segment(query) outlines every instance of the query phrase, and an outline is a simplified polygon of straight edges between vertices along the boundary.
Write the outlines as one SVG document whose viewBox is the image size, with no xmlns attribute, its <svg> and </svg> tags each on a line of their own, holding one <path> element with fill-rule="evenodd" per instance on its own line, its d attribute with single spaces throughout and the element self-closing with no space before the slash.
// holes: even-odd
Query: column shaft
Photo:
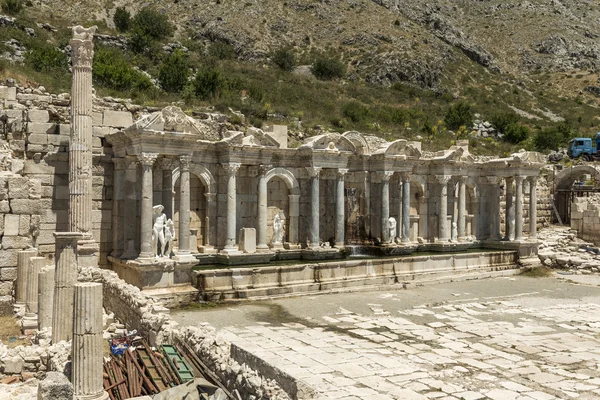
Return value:
<svg viewBox="0 0 600 400">
<path fill-rule="evenodd" d="M 182 254 L 189 253 L 190 249 L 190 182 L 189 167 L 191 160 L 191 156 L 185 155 L 180 157 L 180 175 L 179 218 L 178 252 Z"/>
<path fill-rule="evenodd" d="M 172 176 L 173 172 L 170 168 L 168 169 L 162 169 L 162 204 L 164 207 L 163 211 L 167 218 L 173 219 L 173 185 Z"/>
<path fill-rule="evenodd" d="M 15 302 L 25 304 L 27 295 L 27 283 L 29 279 L 28 272 L 29 274 L 29 259 L 37 255 L 37 250 L 33 249 L 34 250 L 22 250 L 17 252 L 17 274 L 16 297 Z"/>
<path fill-rule="evenodd" d="M 335 231 L 335 247 L 343 247 L 345 242 L 345 214 L 344 191 L 344 175 L 349 171 L 346 169 L 339 169 L 336 184 L 336 208 Z"/>
<path fill-rule="evenodd" d="M 513 187 L 513 178 L 506 178 L 505 182 L 506 186 L 505 193 L 506 193 L 505 216 L 505 240 L 514 240 L 515 236 L 515 226 L 514 222 L 515 216 L 514 192 Z"/>
<path fill-rule="evenodd" d="M 68 232 L 54 232 L 55 240 L 55 296 L 53 308 L 52 334 L 53 344 L 63 340 L 67 341 L 72 339 L 73 327 L 73 306 L 74 286 L 77 281 L 78 262 L 77 251 L 77 242 L 82 237 L 82 233 Z"/>
<path fill-rule="evenodd" d="M 261 166 L 258 184 L 258 212 L 257 243 L 256 250 L 268 250 L 267 241 L 267 179 L 265 175 L 268 169 L 268 166 Z"/>
<path fill-rule="evenodd" d="M 38 284 L 39 280 L 38 275 L 46 263 L 45 257 L 30 257 L 28 265 L 29 270 L 28 275 L 27 289 L 26 304 L 26 309 L 27 313 L 32 313 L 34 314 L 38 312 Z"/>
<path fill-rule="evenodd" d="M 79 400 L 99 399 L 108 397 L 105 393 L 103 387 L 103 375 L 102 371 L 103 361 L 102 318 L 103 296 L 101 283 L 81 282 L 74 285 L 74 298 L 75 314 L 73 320 L 72 369 L 72 379 L 74 391 L 74 399 Z"/>
<path fill-rule="evenodd" d="M 458 234 L 458 240 L 465 240 L 466 234 L 466 177 L 462 177 L 459 179 L 458 196 L 458 220 L 457 224 Z"/>
<path fill-rule="evenodd" d="M 228 175 L 227 196 L 227 214 L 226 237 L 226 242 L 225 249 L 232 251 L 237 250 L 236 238 L 237 228 L 236 230 L 237 220 L 237 184 L 236 175 L 240 165 L 239 163 L 230 163 L 224 166 L 224 167 Z"/>
<path fill-rule="evenodd" d="M 310 247 L 319 247 L 320 243 L 320 234 L 319 230 L 320 218 L 320 181 L 319 176 L 321 169 L 320 167 L 306 167 L 311 177 L 311 215 L 310 238 Z"/>
<path fill-rule="evenodd" d="M 534 240 L 537 238 L 537 181 L 537 177 L 530 177 L 530 193 L 529 216 L 529 239 Z"/>
<path fill-rule="evenodd" d="M 289 203 L 289 230 L 288 239 L 291 245 L 296 246 L 298 245 L 298 229 L 299 207 L 299 199 L 300 195 L 292 195 L 288 195 Z"/>
<path fill-rule="evenodd" d="M 523 240 L 523 184 L 524 176 L 516 176 L 515 179 L 516 186 L 515 203 L 515 240 L 519 241 Z"/>
<path fill-rule="evenodd" d="M 39 274 L 38 277 L 38 329 L 41 330 L 45 328 L 52 328 L 52 318 L 54 298 L 55 282 L 54 276 L 55 274 L 55 266 L 45 266 Z"/>
<path fill-rule="evenodd" d="M 386 243 L 390 240 L 389 231 L 389 211 L 389 180 L 393 172 L 388 171 L 384 171 L 380 172 L 381 180 L 381 228 L 382 242 Z"/>
<path fill-rule="evenodd" d="M 449 239 L 447 219 L 448 212 L 447 207 L 448 209 L 448 187 L 448 180 L 444 180 L 441 184 L 440 188 L 439 211 L 439 234 L 438 234 L 440 242 L 447 242 Z"/>
<path fill-rule="evenodd" d="M 112 225 L 112 249 L 111 256 L 116 257 L 120 257 L 123 251 L 123 236 L 124 230 L 122 218 L 125 194 L 125 161 L 122 157 L 113 159 L 114 167 L 113 196 Z"/>
<path fill-rule="evenodd" d="M 402 210 L 401 233 L 401 240 L 404 244 L 410 241 L 410 176 L 406 174 L 402 174 Z"/>
<path fill-rule="evenodd" d="M 142 168 L 141 206 L 140 240 L 140 257 L 146 258 L 150 258 L 154 256 L 157 250 L 152 248 L 153 206 L 153 171 L 152 166 L 158 155 L 157 153 L 143 153 L 139 158 Z"/>
</svg>

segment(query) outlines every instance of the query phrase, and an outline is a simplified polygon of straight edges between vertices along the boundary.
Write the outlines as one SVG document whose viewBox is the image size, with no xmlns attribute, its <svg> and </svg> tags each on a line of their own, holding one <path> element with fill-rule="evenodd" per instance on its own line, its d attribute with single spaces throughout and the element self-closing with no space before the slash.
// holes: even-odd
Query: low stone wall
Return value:
<svg viewBox="0 0 600 400">
<path fill-rule="evenodd" d="M 0 342 L 0 373 L 7 375 L 29 374 L 39 379 L 43 378 L 47 371 L 58 371 L 63 372 L 70 354 L 71 347 L 70 343 L 62 341 L 56 344 L 49 345 L 47 340 L 42 340 L 43 344 L 35 345 L 21 345 L 13 348 L 9 348 L 4 344 Z"/>
<path fill-rule="evenodd" d="M 576 198 L 572 203 L 571 210 L 571 229 L 577 230 L 577 236 L 582 239 L 592 242 L 596 245 L 600 245 L 600 195 L 595 195 L 597 196 Z"/>
<path fill-rule="evenodd" d="M 414 281 L 433 280 L 441 277 L 467 273 L 491 268 L 498 269 L 515 268 L 519 257 L 516 251 L 483 251 L 443 254 L 406 256 L 395 258 L 379 258 L 278 266 L 271 266 L 260 268 L 227 268 L 195 271 L 197 286 L 205 300 L 231 300 L 254 297 L 277 296 L 290 294 L 309 293 L 359 287 L 369 287 Z"/>
<path fill-rule="evenodd" d="M 107 312 L 113 312 L 116 318 L 126 325 L 130 329 L 135 329 L 147 336 L 152 345 L 180 340 L 188 344 L 208 367 L 219 376 L 221 381 L 230 391 L 237 389 L 242 398 L 268 398 L 274 400 L 285 400 L 291 397 L 272 379 L 265 378 L 262 374 L 236 361 L 231 355 L 230 343 L 218 337 L 214 328 L 209 326 L 195 327 L 181 327 L 170 318 L 169 310 L 134 286 L 127 283 L 119 278 L 115 272 L 96 268 L 82 268 L 79 275 L 79 281 L 91 281 L 103 283 L 104 291 L 104 306 Z"/>
</svg>

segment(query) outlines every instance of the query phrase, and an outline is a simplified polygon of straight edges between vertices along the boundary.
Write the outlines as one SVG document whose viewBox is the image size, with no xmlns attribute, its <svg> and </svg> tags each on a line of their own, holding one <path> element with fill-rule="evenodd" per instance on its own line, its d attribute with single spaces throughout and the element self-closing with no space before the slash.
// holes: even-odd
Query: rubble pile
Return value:
<svg viewBox="0 0 600 400">
<path fill-rule="evenodd" d="M 584 274 L 590 274 L 594 272 L 600 272 L 600 248 L 577 237 L 577 232 L 567 227 L 553 227 L 539 231 L 538 238 L 542 242 L 539 248 L 538 257 L 544 265 L 553 268 L 564 270 L 562 273 Z"/>
</svg>

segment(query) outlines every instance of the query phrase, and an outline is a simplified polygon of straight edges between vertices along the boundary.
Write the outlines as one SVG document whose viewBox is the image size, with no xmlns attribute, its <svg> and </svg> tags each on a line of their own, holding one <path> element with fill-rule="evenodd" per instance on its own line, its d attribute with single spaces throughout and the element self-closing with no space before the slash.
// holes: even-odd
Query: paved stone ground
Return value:
<svg viewBox="0 0 600 400">
<path fill-rule="evenodd" d="M 555 278 L 512 277 L 434 285 L 405 290 L 315 296 L 233 306 L 212 310 L 174 313 L 181 323 L 203 320 L 219 327 L 224 337 L 313 387 L 321 399 L 492 399 L 496 400 L 574 398 L 585 399 L 600 398 L 600 290 L 597 286 L 576 284 Z"/>
</svg>

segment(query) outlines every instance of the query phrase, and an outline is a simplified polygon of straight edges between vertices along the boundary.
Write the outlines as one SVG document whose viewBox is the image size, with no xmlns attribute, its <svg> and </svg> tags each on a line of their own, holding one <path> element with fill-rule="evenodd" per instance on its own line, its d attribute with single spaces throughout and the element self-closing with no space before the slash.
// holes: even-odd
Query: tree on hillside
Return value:
<svg viewBox="0 0 600 400">
<path fill-rule="evenodd" d="M 172 35 L 173 31 L 173 27 L 169 22 L 167 16 L 150 7 L 145 7 L 136 15 L 131 22 L 131 37 L 129 43 L 131 50 L 137 53 L 147 52 L 156 41 L 166 38 Z"/>
<path fill-rule="evenodd" d="M 120 32 L 125 32 L 129 30 L 131 22 L 131 16 L 129 12 L 123 7 L 117 7 L 114 14 L 113 19 L 116 29 Z"/>
<path fill-rule="evenodd" d="M 187 58 L 184 52 L 177 48 L 170 56 L 168 56 L 162 64 L 159 71 L 159 81 L 162 88 L 168 92 L 180 92 L 187 83 L 189 74 L 189 66 Z"/>
<path fill-rule="evenodd" d="M 458 130 L 462 126 L 469 128 L 473 122 L 473 113 L 469 104 L 461 101 L 454 105 L 449 108 L 446 113 L 444 118 L 444 122 L 447 128 L 453 130 Z"/>
</svg>

